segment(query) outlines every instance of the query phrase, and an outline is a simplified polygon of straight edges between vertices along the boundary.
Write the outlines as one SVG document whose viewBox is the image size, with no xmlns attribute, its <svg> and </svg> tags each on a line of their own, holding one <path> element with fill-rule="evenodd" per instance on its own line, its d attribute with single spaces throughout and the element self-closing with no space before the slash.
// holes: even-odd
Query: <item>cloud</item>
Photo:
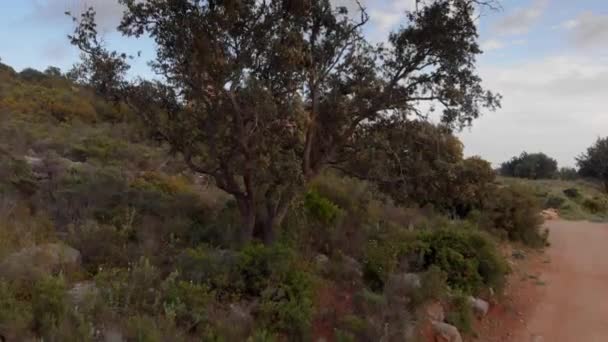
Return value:
<svg viewBox="0 0 608 342">
<path fill-rule="evenodd" d="M 497 39 L 491 39 L 481 42 L 481 49 L 486 52 L 494 50 L 498 50 L 504 48 L 505 44 L 501 41 Z"/>
<path fill-rule="evenodd" d="M 604 48 L 608 43 L 608 15 L 597 14 L 592 12 L 584 12 L 575 18 L 564 22 L 560 24 L 560 27 L 569 31 L 571 36 L 570 37 L 571 42 L 576 46 L 580 48 Z"/>
<path fill-rule="evenodd" d="M 115 0 L 39 0 L 33 2 L 32 10 L 25 19 L 31 23 L 37 23 L 46 25 L 51 24 L 70 22 L 64 13 L 68 11 L 77 16 L 92 6 L 96 11 L 96 19 L 99 26 L 104 30 L 108 30 L 116 27 L 120 21 L 124 7 Z"/>
<path fill-rule="evenodd" d="M 496 67 L 480 66 L 480 73 L 487 88 L 501 93 L 504 97 L 501 109 L 494 113 L 489 113 L 474 122 L 471 130 L 461 133 L 467 155 L 480 155 L 490 160 L 496 165 L 523 151 L 534 152 L 542 151 L 555 158 L 564 166 L 574 166 L 574 157 L 585 150 L 598 136 L 607 134 L 608 116 L 605 112 L 605 91 L 608 87 L 608 60 L 604 59 L 578 56 L 558 56 L 522 63 L 517 65 Z"/>
<path fill-rule="evenodd" d="M 508 35 L 519 35 L 527 33 L 530 29 L 544 13 L 548 4 L 548 0 L 534 0 L 532 4 L 529 7 L 517 9 L 503 18 L 496 24 L 494 28 L 499 34 Z"/>
<path fill-rule="evenodd" d="M 408 11 L 414 10 L 416 6 L 416 0 L 393 0 L 384 6 L 375 6 L 378 4 L 372 1 L 368 1 L 369 4 L 374 4 L 374 7 L 369 7 L 370 21 L 374 28 L 374 32 L 371 35 L 371 39 L 377 41 L 386 39 L 388 33 L 398 25 L 405 17 L 405 12 Z"/>
</svg>

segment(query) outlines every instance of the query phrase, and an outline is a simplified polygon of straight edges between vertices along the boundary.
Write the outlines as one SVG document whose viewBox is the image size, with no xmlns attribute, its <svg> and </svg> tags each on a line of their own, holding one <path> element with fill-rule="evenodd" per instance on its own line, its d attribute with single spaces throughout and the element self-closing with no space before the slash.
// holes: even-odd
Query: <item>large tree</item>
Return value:
<svg viewBox="0 0 608 342">
<path fill-rule="evenodd" d="M 576 158 L 579 169 L 579 174 L 584 177 L 595 178 L 601 182 L 605 193 L 608 193 L 608 137 L 605 138 L 598 138 L 594 144 L 587 149 L 586 153 L 581 154 L 578 158 Z"/>
<path fill-rule="evenodd" d="M 533 179 L 547 179 L 554 178 L 558 171 L 558 165 L 556 160 L 543 153 L 532 153 L 522 152 L 519 156 L 515 156 L 510 160 L 501 164 L 500 171 L 502 175 L 506 176 Z"/>
<path fill-rule="evenodd" d="M 476 15 L 480 0 L 419 0 L 416 11 L 404 13 L 403 27 L 390 34 L 384 44 L 371 44 L 362 31 L 369 19 L 364 7 L 352 14 L 344 7 L 333 7 L 329 0 L 276 1 L 254 0 L 121 0 L 125 10 L 119 29 L 126 37 L 150 37 L 155 43 L 157 56 L 151 65 L 157 76 L 154 81 L 126 81 L 128 56 L 106 50 L 97 35 L 93 9 L 76 18 L 77 26 L 70 40 L 83 51 L 83 61 L 74 74 L 101 92 L 128 103 L 155 129 L 155 133 L 182 155 L 192 170 L 211 176 L 219 187 L 235 197 L 241 215 L 243 239 L 247 240 L 257 235 L 270 242 L 292 200 L 306 185 L 327 167 L 348 168 L 360 157 L 373 158 L 374 153 L 391 163 L 383 173 L 360 172 L 358 176 L 398 187 L 411 186 L 407 163 L 414 151 L 400 147 L 399 139 L 408 139 L 411 121 L 426 120 L 430 112 L 436 109 L 446 129 L 467 126 L 485 108 L 493 109 L 499 105 L 499 96 L 483 89 L 475 68 L 475 58 L 481 51 L 477 42 Z"/>
</svg>

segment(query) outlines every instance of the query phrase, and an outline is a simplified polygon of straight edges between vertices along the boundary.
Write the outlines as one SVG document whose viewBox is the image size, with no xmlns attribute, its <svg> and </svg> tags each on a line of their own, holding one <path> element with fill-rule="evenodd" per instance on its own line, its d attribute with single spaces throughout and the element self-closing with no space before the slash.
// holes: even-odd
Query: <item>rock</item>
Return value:
<svg viewBox="0 0 608 342">
<path fill-rule="evenodd" d="M 471 296 L 470 298 L 469 296 L 469 302 L 475 314 L 479 317 L 483 317 L 487 315 L 490 306 L 489 303 L 481 299 L 477 298 Z"/>
<path fill-rule="evenodd" d="M 327 272 L 329 267 L 329 258 L 324 254 L 318 254 L 314 259 L 315 264 L 317 269 L 322 272 Z"/>
<path fill-rule="evenodd" d="M 80 282 L 75 284 L 67 293 L 69 298 L 73 305 L 78 306 L 82 305 L 85 301 L 95 297 L 99 294 L 99 290 L 96 286 L 94 282 L 88 281 Z"/>
<path fill-rule="evenodd" d="M 433 321 L 432 324 L 433 330 L 436 335 L 436 340 L 444 342 L 462 342 L 462 338 L 457 328 L 449 324 L 441 322 Z"/>
<path fill-rule="evenodd" d="M 559 214 L 557 210 L 552 208 L 548 208 L 550 209 L 546 209 L 541 212 L 541 216 L 546 220 L 555 220 L 559 219 Z"/>
<path fill-rule="evenodd" d="M 0 264 L 0 278 L 11 280 L 36 280 L 53 273 L 66 269 L 75 269 L 80 265 L 81 257 L 80 252 L 75 249 L 60 243 L 49 243 L 23 249 L 6 257 Z"/>
<path fill-rule="evenodd" d="M 413 273 L 402 273 L 400 274 L 393 274 L 388 277 L 386 284 L 386 289 L 390 292 L 398 291 L 407 293 L 417 289 L 421 288 L 422 285 L 420 275 Z"/>
<path fill-rule="evenodd" d="M 445 312 L 443 306 L 440 302 L 436 301 L 430 303 L 426 305 L 424 311 L 427 317 L 432 321 L 443 322 L 445 319 Z"/>
<path fill-rule="evenodd" d="M 515 249 L 517 250 L 515 250 L 512 251 L 512 257 L 516 259 L 525 259 L 526 257 L 526 255 L 524 251 Z"/>
<path fill-rule="evenodd" d="M 353 258 L 349 256 L 344 255 L 343 257 L 342 255 L 342 265 L 344 274 L 349 278 L 353 279 L 358 279 L 362 277 L 363 275 L 361 264 L 356 260 Z"/>
<path fill-rule="evenodd" d="M 251 313 L 253 308 L 256 304 L 254 303 L 234 303 L 229 305 L 229 309 L 225 316 L 219 322 L 220 329 L 226 336 L 228 341 L 245 341 L 250 334 L 254 327 L 254 320 Z"/>
</svg>

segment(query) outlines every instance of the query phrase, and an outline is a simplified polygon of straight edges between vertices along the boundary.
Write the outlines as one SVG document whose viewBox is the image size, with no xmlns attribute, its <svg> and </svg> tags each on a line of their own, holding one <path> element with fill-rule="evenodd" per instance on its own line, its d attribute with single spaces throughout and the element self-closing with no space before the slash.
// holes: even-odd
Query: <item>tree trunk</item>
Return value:
<svg viewBox="0 0 608 342">
<path fill-rule="evenodd" d="M 244 198 L 240 199 L 237 198 L 237 203 L 239 211 L 241 218 L 241 229 L 239 233 L 240 243 L 243 245 L 245 245 L 252 241 L 254 235 L 254 231 L 256 224 L 256 212 L 255 207 L 253 202 L 248 200 Z"/>
</svg>

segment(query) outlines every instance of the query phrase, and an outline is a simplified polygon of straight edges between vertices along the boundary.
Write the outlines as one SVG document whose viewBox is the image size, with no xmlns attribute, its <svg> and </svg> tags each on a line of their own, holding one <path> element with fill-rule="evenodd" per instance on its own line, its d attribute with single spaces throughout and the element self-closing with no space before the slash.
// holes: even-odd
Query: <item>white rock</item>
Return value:
<svg viewBox="0 0 608 342">
<path fill-rule="evenodd" d="M 462 338 L 457 328 L 449 324 L 441 322 L 433 321 L 432 326 L 435 333 L 439 338 L 446 342 L 463 342 Z"/>
</svg>

